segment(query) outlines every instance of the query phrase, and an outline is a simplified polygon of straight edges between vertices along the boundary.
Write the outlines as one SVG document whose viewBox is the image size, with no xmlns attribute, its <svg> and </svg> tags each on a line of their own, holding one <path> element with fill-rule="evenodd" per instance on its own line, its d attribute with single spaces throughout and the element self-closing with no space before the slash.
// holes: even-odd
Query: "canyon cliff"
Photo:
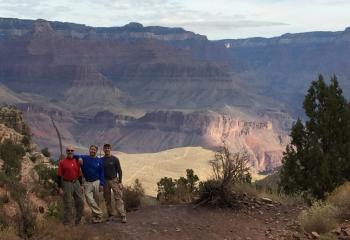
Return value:
<svg viewBox="0 0 350 240">
<path fill-rule="evenodd" d="M 0 102 L 16 105 L 21 109 L 32 130 L 35 139 L 42 147 L 48 146 L 56 152 L 58 141 L 52 123 L 52 118 L 60 130 L 65 144 L 73 144 L 83 147 L 92 143 L 101 144 L 107 141 L 113 143 L 117 150 L 133 153 L 158 151 L 183 146 L 202 146 L 213 150 L 225 140 L 236 152 L 245 147 L 251 156 L 252 164 L 259 171 L 269 170 L 279 165 L 283 150 L 288 140 L 288 132 L 296 116 L 300 114 L 301 101 L 308 85 L 320 73 L 330 74 L 337 73 L 346 94 L 350 92 L 348 63 L 349 45 L 349 29 L 339 32 L 320 32 L 284 35 L 267 39 L 263 38 L 211 41 L 204 36 L 187 31 L 181 28 L 145 27 L 138 23 L 131 23 L 121 27 L 90 27 L 86 25 L 38 20 L 25 20 L 0 18 Z"/>
</svg>

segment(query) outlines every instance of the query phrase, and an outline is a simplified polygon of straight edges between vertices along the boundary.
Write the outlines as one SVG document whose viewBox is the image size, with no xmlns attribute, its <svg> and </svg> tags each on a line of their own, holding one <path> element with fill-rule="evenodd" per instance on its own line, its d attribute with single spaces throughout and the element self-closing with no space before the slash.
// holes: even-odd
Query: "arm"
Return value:
<svg viewBox="0 0 350 240">
<path fill-rule="evenodd" d="M 122 183 L 122 171 L 119 159 L 116 157 L 115 158 L 115 165 L 117 173 L 118 173 L 119 183 Z"/>
<path fill-rule="evenodd" d="M 100 185 L 103 186 L 105 185 L 104 172 L 104 168 L 103 161 L 101 158 L 99 159 L 100 163 L 99 175 Z"/>
<path fill-rule="evenodd" d="M 62 188 L 62 181 L 63 171 L 62 160 L 60 160 L 58 169 L 57 173 L 57 177 L 56 182 L 59 188 Z"/>
<path fill-rule="evenodd" d="M 74 155 L 73 158 L 74 158 L 78 161 L 80 165 L 83 165 L 83 155 Z"/>
<path fill-rule="evenodd" d="M 79 167 L 79 176 L 78 180 L 81 186 L 83 184 L 82 177 L 81 165 L 79 161 L 80 160 L 78 160 L 75 158 Z"/>
</svg>

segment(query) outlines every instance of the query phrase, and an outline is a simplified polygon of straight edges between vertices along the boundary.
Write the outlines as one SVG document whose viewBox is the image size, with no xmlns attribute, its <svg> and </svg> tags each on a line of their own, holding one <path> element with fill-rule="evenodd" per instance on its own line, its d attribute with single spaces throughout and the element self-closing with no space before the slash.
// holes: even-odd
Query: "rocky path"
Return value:
<svg viewBox="0 0 350 240">
<path fill-rule="evenodd" d="M 275 204 L 267 204 L 262 206 L 236 211 L 230 209 L 204 208 L 195 208 L 191 205 L 161 206 L 148 207 L 128 214 L 128 224 L 123 224 L 118 221 L 101 223 L 92 225 L 88 224 L 79 226 L 82 239 L 105 240 L 141 239 L 144 240 L 150 239 L 154 240 L 159 239 L 184 239 L 182 240 L 207 239 L 219 240 L 250 239 L 300 239 L 304 238 L 297 232 L 298 226 L 296 222 L 297 216 L 300 212 L 300 208 Z"/>
</svg>

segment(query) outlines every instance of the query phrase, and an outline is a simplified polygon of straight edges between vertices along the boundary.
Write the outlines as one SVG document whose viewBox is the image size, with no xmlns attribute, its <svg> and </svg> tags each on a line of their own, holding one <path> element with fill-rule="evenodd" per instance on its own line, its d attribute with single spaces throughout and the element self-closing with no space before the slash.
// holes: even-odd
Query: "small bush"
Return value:
<svg viewBox="0 0 350 240">
<path fill-rule="evenodd" d="M 51 194 L 54 191 L 56 186 L 55 181 L 57 174 L 57 168 L 55 167 L 51 167 L 45 164 L 42 163 L 35 166 L 34 169 L 37 173 L 39 177 L 39 183 L 45 186 L 45 187 Z"/>
<path fill-rule="evenodd" d="M 33 155 L 31 157 L 30 155 L 30 159 L 34 164 L 36 162 L 37 158 L 37 156 Z"/>
<path fill-rule="evenodd" d="M 169 201 L 172 195 L 173 196 L 175 193 L 175 188 L 176 184 L 173 180 L 172 178 L 164 177 L 160 179 L 160 180 L 157 184 L 158 188 L 158 192 L 157 197 L 159 199 L 161 198 L 165 200 L 165 201 Z"/>
<path fill-rule="evenodd" d="M 49 203 L 47 211 L 45 215 L 45 218 L 53 218 L 59 220 L 63 219 L 63 210 L 64 212 L 63 202 L 61 201 L 56 201 Z"/>
<path fill-rule="evenodd" d="M 123 198 L 125 207 L 127 211 L 140 208 L 142 201 L 143 197 L 144 199 L 145 194 L 144 187 L 143 189 L 142 185 L 138 179 L 136 179 L 133 186 L 129 186 L 124 189 Z"/>
<path fill-rule="evenodd" d="M 302 212 L 300 216 L 300 222 L 303 229 L 307 232 L 327 233 L 328 232 L 336 227 L 338 222 L 337 218 L 339 214 L 339 209 L 331 204 L 320 201 L 316 201 L 309 209 Z"/>
<path fill-rule="evenodd" d="M 78 228 L 68 228 L 63 225 L 60 221 L 54 218 L 49 218 L 45 219 L 42 219 L 44 220 L 38 222 L 38 226 L 34 236 L 33 235 L 33 239 L 45 239 L 66 240 L 79 240 L 90 239 L 93 237 L 89 236 L 85 236 L 88 234 L 84 234 L 84 232 L 80 227 Z"/>
<path fill-rule="evenodd" d="M 3 192 L 5 193 L 1 193 L 0 196 L 0 205 L 4 204 L 9 203 L 10 200 L 7 192 Z"/>
<path fill-rule="evenodd" d="M 46 147 L 41 150 L 41 151 L 44 156 L 48 158 L 52 157 L 51 156 L 51 153 L 49 151 L 47 147 Z"/>
<path fill-rule="evenodd" d="M 199 180 L 198 176 L 193 173 L 195 172 L 191 169 L 186 169 L 186 177 L 181 177 L 178 179 L 174 179 L 166 177 L 161 178 L 159 182 L 157 183 L 158 189 L 157 199 L 165 203 L 184 203 L 191 202 L 194 195 L 198 193 L 197 183 Z"/>
<path fill-rule="evenodd" d="M 21 239 L 17 234 L 16 230 L 12 227 L 8 227 L 0 229 L 0 240 L 21 240 Z"/>
<path fill-rule="evenodd" d="M 209 204 L 217 206 L 233 207 L 237 207 L 236 194 L 234 191 L 234 186 L 238 184 L 251 184 L 251 176 L 249 172 L 248 161 L 249 163 L 249 156 L 246 151 L 234 153 L 231 153 L 228 146 L 224 145 L 215 153 L 215 158 L 210 162 L 212 169 L 213 174 L 213 178 L 205 182 L 201 183 L 200 187 L 198 204 Z"/>
<path fill-rule="evenodd" d="M 337 188 L 328 196 L 327 201 L 328 202 L 332 205 L 338 207 L 342 213 L 343 214 L 349 214 L 350 208 L 350 182 L 346 182 L 346 183 L 342 185 Z"/>
<path fill-rule="evenodd" d="M 22 139 L 22 143 L 25 147 L 29 147 L 29 146 L 31 142 L 31 138 L 28 136 L 24 136 Z"/>
<path fill-rule="evenodd" d="M 0 145 L 0 156 L 3 161 L 4 161 L 3 169 L 5 173 L 5 174 L 11 177 L 17 177 L 21 169 L 21 158 L 25 155 L 25 151 L 23 147 L 19 144 L 15 144 L 10 140 L 6 140 L 1 144 Z"/>
<path fill-rule="evenodd" d="M 338 239 L 335 235 L 331 233 L 326 233 L 328 234 L 321 234 L 319 238 L 319 240 L 338 240 Z"/>
<path fill-rule="evenodd" d="M 9 225 L 8 218 L 5 214 L 3 210 L 4 209 L 0 209 L 0 231 L 8 227 Z"/>
</svg>

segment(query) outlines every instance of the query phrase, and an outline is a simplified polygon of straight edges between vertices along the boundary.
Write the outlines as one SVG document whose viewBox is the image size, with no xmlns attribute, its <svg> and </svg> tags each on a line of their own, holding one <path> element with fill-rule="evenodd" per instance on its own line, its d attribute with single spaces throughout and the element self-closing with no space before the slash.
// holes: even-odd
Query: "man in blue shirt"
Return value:
<svg viewBox="0 0 350 240">
<path fill-rule="evenodd" d="M 92 212 L 93 219 L 92 220 L 93 223 L 98 223 L 102 221 L 103 212 L 99 206 L 100 203 L 99 198 L 99 192 L 103 190 L 104 182 L 104 172 L 103 163 L 102 159 L 96 156 L 98 147 L 92 144 L 89 149 L 89 155 L 82 155 L 78 156 L 84 178 L 85 179 L 84 184 L 84 191 L 87 202 Z"/>
</svg>

